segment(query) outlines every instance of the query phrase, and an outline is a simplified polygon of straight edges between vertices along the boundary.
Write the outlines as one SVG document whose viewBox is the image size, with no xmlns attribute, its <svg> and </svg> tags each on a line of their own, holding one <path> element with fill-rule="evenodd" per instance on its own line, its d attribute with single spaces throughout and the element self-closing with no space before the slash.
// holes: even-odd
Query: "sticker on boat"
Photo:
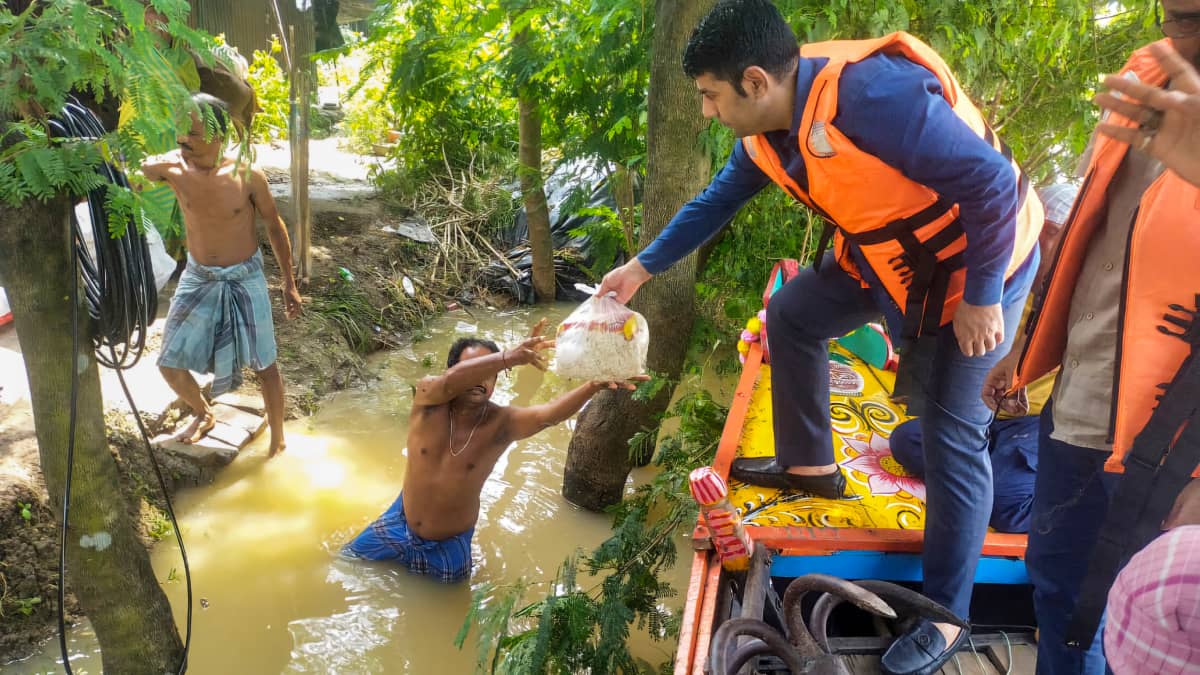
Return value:
<svg viewBox="0 0 1200 675">
<path fill-rule="evenodd" d="M 864 390 L 865 382 L 863 376 L 857 370 L 850 366 L 830 359 L 829 366 L 829 375 L 830 389 L 833 394 L 849 396 L 861 396 Z"/>
</svg>

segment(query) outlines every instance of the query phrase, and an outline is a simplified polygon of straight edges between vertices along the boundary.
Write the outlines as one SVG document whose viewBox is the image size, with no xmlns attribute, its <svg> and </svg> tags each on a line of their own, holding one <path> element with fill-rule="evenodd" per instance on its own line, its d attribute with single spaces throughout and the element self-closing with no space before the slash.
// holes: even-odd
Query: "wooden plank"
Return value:
<svg viewBox="0 0 1200 675">
<path fill-rule="evenodd" d="M 810 555 L 850 550 L 893 552 L 921 552 L 924 533 L 920 530 L 909 530 L 874 528 L 824 528 L 791 526 L 779 527 L 768 527 L 747 525 L 746 530 L 756 542 L 780 550 L 782 555 Z M 1025 555 L 1027 535 L 988 532 L 981 552 L 985 555 L 1024 559 Z"/>
<path fill-rule="evenodd" d="M 219 422 L 238 429 L 244 430 L 250 438 L 254 438 L 264 430 L 267 424 L 266 419 L 231 406 L 222 404 L 217 404 L 212 407 L 215 419 Z"/>
<path fill-rule="evenodd" d="M 937 671 L 938 675 L 999 675 L 1003 671 L 997 671 L 991 663 L 981 655 L 976 655 L 969 650 L 965 650 L 956 655 L 957 662 L 953 657 L 941 670 Z M 850 673 L 866 675 L 877 675 L 881 670 L 881 655 L 849 655 L 843 657 L 843 662 Z"/>
<path fill-rule="evenodd" d="M 722 570 L 721 565 L 714 560 L 710 563 L 706 577 L 700 619 L 697 625 L 697 636 L 692 669 L 693 675 L 706 675 L 708 654 L 710 644 L 713 631 L 719 590 L 721 586 L 720 581 Z"/>
<path fill-rule="evenodd" d="M 695 657 L 695 646 L 700 617 L 700 613 L 705 587 L 709 554 L 703 551 L 696 551 L 694 555 L 690 578 L 680 630 L 678 646 L 675 662 L 675 675 L 686 675 Z"/>
<path fill-rule="evenodd" d="M 1010 675 L 1034 675 L 1036 668 L 1036 645 L 1013 643 L 1006 644 L 991 644 L 984 650 L 986 655 L 1000 673 L 1010 673 Z"/>
<path fill-rule="evenodd" d="M 756 343 L 752 343 L 729 411 L 713 464 L 714 471 L 727 480 L 730 466 L 734 458 L 741 439 L 744 423 L 761 365 L 762 357 L 761 347 Z"/>
<path fill-rule="evenodd" d="M 968 648 L 956 654 L 939 672 L 942 675 L 999 675 L 995 668 L 985 655 L 977 654 Z"/>
</svg>

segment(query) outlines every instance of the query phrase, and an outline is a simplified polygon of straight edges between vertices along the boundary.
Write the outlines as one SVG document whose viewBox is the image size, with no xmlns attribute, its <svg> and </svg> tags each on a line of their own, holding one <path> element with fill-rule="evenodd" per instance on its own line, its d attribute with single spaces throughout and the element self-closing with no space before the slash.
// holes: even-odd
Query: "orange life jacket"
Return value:
<svg viewBox="0 0 1200 675">
<path fill-rule="evenodd" d="M 1110 471 L 1123 472 L 1122 462 L 1137 435 L 1148 422 L 1164 384 L 1171 381 L 1190 352 L 1189 343 L 1161 331 L 1172 305 L 1193 311 L 1200 288 L 1200 266 L 1195 257 L 1200 248 L 1200 190 L 1167 169 L 1143 194 L 1132 226 L 1126 258 L 1118 330 L 1110 436 L 1114 450 L 1105 467 Z M 1017 368 L 1015 386 L 1024 386 L 1060 365 L 1065 351 L 1070 304 L 1092 235 L 1106 217 L 1108 188 L 1130 147 L 1103 135 L 1097 135 L 1084 183 L 1075 204 L 1038 307 L 1026 327 L 1028 338 Z M 1132 73 L 1142 82 L 1161 87 L 1168 78 L 1147 48 L 1135 51 L 1121 74 Z M 1137 122 L 1113 113 L 1108 122 L 1136 128 Z"/>
<path fill-rule="evenodd" d="M 977 133 L 1011 161 L 1011 151 L 994 135 L 941 58 L 928 46 L 907 33 L 899 32 L 874 40 L 814 42 L 801 47 L 801 57 L 829 59 L 814 79 L 799 129 L 799 148 L 809 178 L 806 192 L 788 175 L 777 154 L 762 134 L 742 139 L 750 159 L 771 179 L 798 200 L 821 214 L 834 229 L 835 251 L 842 269 L 862 280 L 846 249 L 850 239 L 860 246 L 863 257 L 905 315 L 905 337 L 931 333 L 951 319 L 964 290 L 965 272 L 962 257 L 967 241 L 958 219 L 959 206 L 930 188 L 906 177 L 898 170 L 856 147 L 833 123 L 838 111 L 838 82 L 844 67 L 880 52 L 898 54 L 930 70 L 941 83 L 943 94 L 955 113 Z M 1013 254 L 1006 272 L 1007 279 L 1027 258 L 1037 243 L 1043 217 L 1041 203 L 1030 188 L 1028 179 L 1013 162 L 1019 182 L 1021 199 Z"/>
</svg>

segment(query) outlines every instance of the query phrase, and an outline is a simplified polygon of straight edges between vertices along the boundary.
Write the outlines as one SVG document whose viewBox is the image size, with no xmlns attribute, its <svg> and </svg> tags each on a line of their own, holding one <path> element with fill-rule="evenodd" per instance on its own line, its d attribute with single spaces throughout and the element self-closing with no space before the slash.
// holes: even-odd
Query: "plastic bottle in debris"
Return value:
<svg viewBox="0 0 1200 675">
<path fill-rule="evenodd" d="M 753 543 L 743 526 L 740 515 L 730 502 L 726 483 L 711 467 L 705 466 L 693 470 L 689 477 L 690 491 L 700 507 L 701 514 L 710 532 L 712 541 L 722 565 L 727 571 L 736 572 L 748 570 L 753 550 Z"/>
<path fill-rule="evenodd" d="M 337 271 L 341 279 L 345 281 L 350 282 L 354 281 L 354 276 L 349 270 L 344 267 L 339 267 Z"/>
</svg>

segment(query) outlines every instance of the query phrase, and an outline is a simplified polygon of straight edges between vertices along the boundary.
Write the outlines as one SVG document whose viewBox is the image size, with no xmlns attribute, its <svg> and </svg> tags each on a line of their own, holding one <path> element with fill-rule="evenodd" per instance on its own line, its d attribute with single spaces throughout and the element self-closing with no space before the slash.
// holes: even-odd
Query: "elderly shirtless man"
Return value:
<svg viewBox="0 0 1200 675">
<path fill-rule="evenodd" d="M 301 299 L 293 277 L 290 241 L 262 171 L 250 167 L 248 163 L 223 156 L 230 118 L 223 102 L 204 93 L 192 96 L 200 111 L 187 135 L 178 138 L 179 150 L 146 159 L 141 168 L 147 180 L 166 182 L 177 196 L 185 225 L 188 259 L 169 310 L 158 364 L 166 381 L 196 416 L 178 438 L 185 443 L 195 443 L 216 425 L 213 412 L 190 371 L 214 373 L 213 397 L 240 386 L 243 366 L 249 366 L 259 375 L 270 428 L 270 457 L 284 449 L 283 423 L 284 387 L 276 362 L 276 347 L 269 295 L 255 228 L 256 214 L 264 220 L 272 249 L 282 271 L 285 316 L 291 320 L 301 311 Z"/>
<path fill-rule="evenodd" d="M 341 550 L 344 556 L 398 562 L 414 573 L 430 576 L 444 582 L 457 582 L 469 578 L 472 565 L 470 545 L 479 512 L 481 491 L 496 462 L 511 444 L 569 419 L 600 389 L 635 389 L 634 383 L 589 382 L 547 403 L 528 407 L 500 406 L 490 401 L 499 371 L 526 364 L 545 370 L 544 350 L 555 343 L 540 336 L 544 318 L 534 329 L 530 337 L 513 349 L 501 350 L 493 341 L 462 337 L 451 346 L 444 374 L 424 377 L 416 387 L 407 440 L 408 462 L 402 492 L 389 509 Z"/>
</svg>

